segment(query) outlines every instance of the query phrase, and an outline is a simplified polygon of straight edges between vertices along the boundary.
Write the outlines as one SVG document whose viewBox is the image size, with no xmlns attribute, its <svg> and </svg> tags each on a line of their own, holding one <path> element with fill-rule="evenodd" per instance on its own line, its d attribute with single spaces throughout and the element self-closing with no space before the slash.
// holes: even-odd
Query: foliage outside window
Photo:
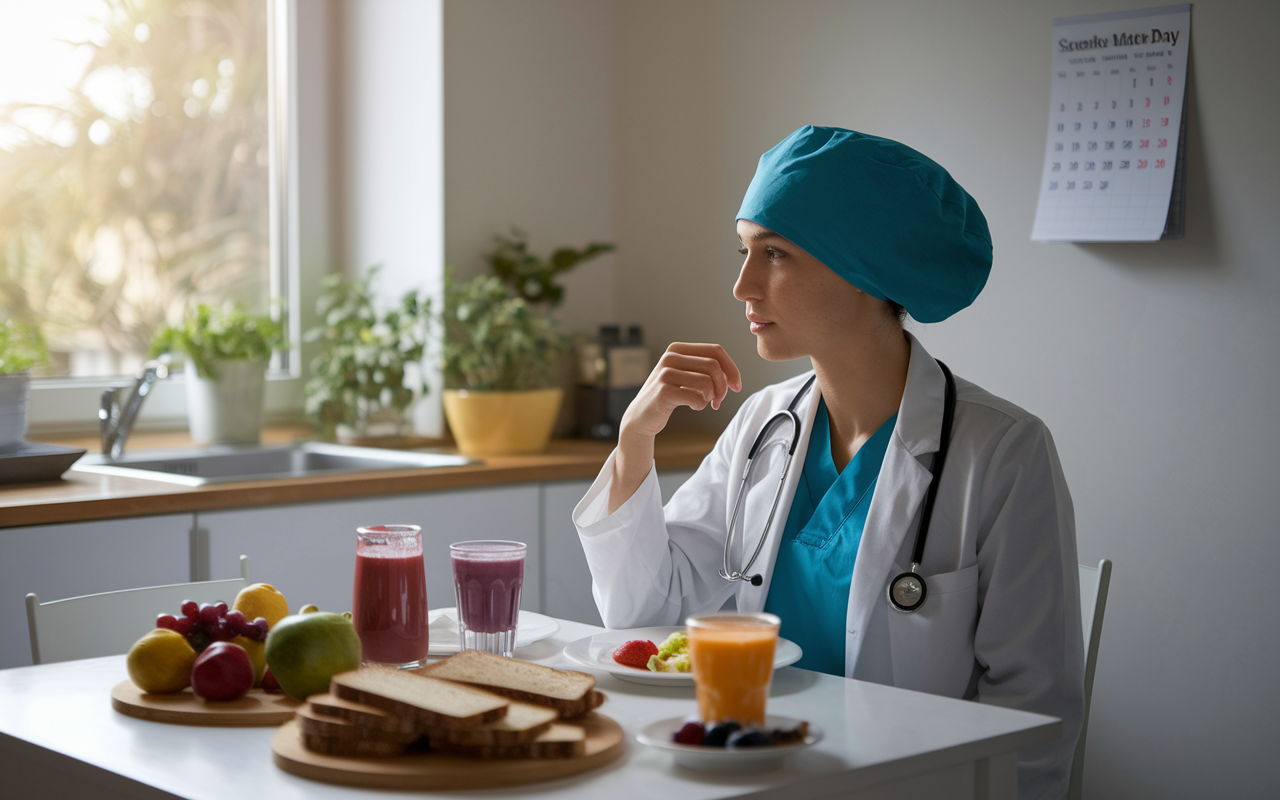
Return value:
<svg viewBox="0 0 1280 800">
<path fill-rule="evenodd" d="M 48 343 L 53 362 L 45 374 L 101 376 L 134 372 L 165 323 L 181 325 L 185 309 L 197 304 L 235 302 L 260 311 L 269 307 L 267 0 L 0 0 L 5 29 L 0 35 L 0 316 L 34 320 Z M 73 72 L 61 87 L 51 84 L 53 67 L 64 70 Z"/>
</svg>

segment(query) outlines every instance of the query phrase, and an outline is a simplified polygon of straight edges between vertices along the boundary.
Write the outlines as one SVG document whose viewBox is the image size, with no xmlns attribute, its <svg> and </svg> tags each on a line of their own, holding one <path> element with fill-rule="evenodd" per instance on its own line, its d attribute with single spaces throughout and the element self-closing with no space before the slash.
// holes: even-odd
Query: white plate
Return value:
<svg viewBox="0 0 1280 800">
<path fill-rule="evenodd" d="M 436 656 L 450 655 L 460 651 L 460 643 L 457 627 L 457 611 L 456 607 L 429 610 L 429 655 Z M 519 610 L 515 647 L 519 648 L 550 637 L 556 634 L 560 628 L 559 624 L 555 619 L 533 612 Z"/>
<path fill-rule="evenodd" d="M 683 717 L 673 717 L 650 724 L 637 733 L 636 738 L 640 743 L 672 754 L 677 764 L 693 769 L 707 771 L 760 771 L 779 767 L 787 754 L 810 746 L 820 741 L 823 735 L 821 729 L 811 723 L 805 741 L 784 745 L 735 749 L 677 744 L 670 739 L 688 720 Z M 767 715 L 764 729 L 794 729 L 801 721 L 786 717 Z"/>
<path fill-rule="evenodd" d="M 623 666 L 613 660 L 612 653 L 619 645 L 632 640 L 649 640 L 659 646 L 671 633 L 684 630 L 682 626 L 611 630 L 575 641 L 565 647 L 564 654 L 568 659 L 583 666 L 607 672 L 623 680 L 641 684 L 670 686 L 677 685 L 693 686 L 693 681 L 691 673 L 660 673 Z M 799 645 L 779 636 L 775 649 L 774 669 L 784 667 L 800 660 L 803 654 Z"/>
</svg>

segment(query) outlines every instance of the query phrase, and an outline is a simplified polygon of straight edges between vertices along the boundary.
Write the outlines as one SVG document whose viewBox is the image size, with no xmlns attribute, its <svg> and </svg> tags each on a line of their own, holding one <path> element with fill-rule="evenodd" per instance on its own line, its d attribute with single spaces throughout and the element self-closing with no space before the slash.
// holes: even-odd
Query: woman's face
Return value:
<svg viewBox="0 0 1280 800">
<path fill-rule="evenodd" d="M 756 335 L 759 355 L 772 362 L 830 353 L 838 357 L 869 324 L 882 324 L 888 317 L 885 304 L 856 288 L 814 257 L 785 238 L 762 226 L 746 220 L 738 220 L 737 231 L 745 258 L 734 291 L 735 298 L 744 302 L 752 333 Z"/>
</svg>

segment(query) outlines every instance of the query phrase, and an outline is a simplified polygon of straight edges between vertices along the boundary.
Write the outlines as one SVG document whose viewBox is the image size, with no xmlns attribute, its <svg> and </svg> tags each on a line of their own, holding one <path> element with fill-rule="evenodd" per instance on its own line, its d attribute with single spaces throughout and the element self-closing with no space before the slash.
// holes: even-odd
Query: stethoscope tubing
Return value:
<svg viewBox="0 0 1280 800">
<path fill-rule="evenodd" d="M 775 516 L 794 455 L 799 443 L 802 424 L 794 409 L 807 393 L 817 378 L 814 374 L 805 383 L 794 397 L 787 409 L 779 412 L 769 419 L 761 429 L 748 453 L 741 481 L 729 523 L 723 555 L 723 566 L 719 573 L 726 581 L 748 581 L 754 586 L 760 586 L 764 580 L 760 574 L 751 575 L 750 571 L 762 550 L 767 533 Z M 762 445 L 776 424 L 783 421 L 790 421 L 792 425 L 792 436 L 766 524 L 751 557 L 740 571 L 730 570 L 729 559 L 734 528 L 745 499 L 747 486 L 756 457 L 760 453 Z M 770 442 L 765 447 L 781 445 L 784 441 Z M 743 542 L 747 543 L 745 521 L 743 528 Z"/>
<path fill-rule="evenodd" d="M 814 374 L 799 390 L 787 408 L 771 417 L 761 429 L 748 453 L 736 499 L 732 510 L 723 552 L 723 565 L 718 574 L 725 580 L 750 582 L 753 586 L 762 586 L 763 576 L 749 573 L 762 550 L 776 513 L 801 433 L 802 425 L 795 409 L 817 378 Z M 937 360 L 945 379 L 944 408 L 939 448 L 930 469 L 931 477 L 913 547 L 910 571 L 899 575 L 892 580 L 887 588 L 888 601 L 895 610 L 910 614 L 922 606 L 927 596 L 927 583 L 917 572 L 921 562 L 943 469 L 949 448 L 955 412 L 957 391 L 953 374 L 946 364 Z M 740 571 L 731 570 L 729 563 L 733 534 L 745 499 L 746 491 L 756 457 L 764 448 L 787 445 L 786 457 L 766 523 L 751 556 Z M 894 598 L 894 587 L 906 578 L 920 597 L 913 603 L 905 605 Z M 792 423 L 792 434 L 789 444 L 784 440 L 764 443 L 775 426 L 784 420 Z M 745 545 L 747 533 L 744 520 L 743 539 Z"/>
<path fill-rule="evenodd" d="M 917 529 L 912 551 L 910 568 L 892 579 L 886 588 L 886 596 L 890 605 L 896 612 L 913 613 L 923 606 L 928 596 L 928 584 L 918 571 L 921 563 L 942 474 L 949 449 L 954 418 L 957 392 L 954 377 L 947 365 L 939 360 L 938 364 L 944 374 L 945 383 L 944 408 L 939 448 L 930 467 L 931 479 L 924 502 L 920 523 Z"/>
</svg>

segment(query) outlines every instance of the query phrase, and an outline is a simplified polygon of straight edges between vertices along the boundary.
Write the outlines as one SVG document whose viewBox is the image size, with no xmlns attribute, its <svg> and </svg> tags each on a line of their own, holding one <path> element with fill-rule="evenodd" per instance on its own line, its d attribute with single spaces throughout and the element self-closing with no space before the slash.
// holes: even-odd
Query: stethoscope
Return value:
<svg viewBox="0 0 1280 800">
<path fill-rule="evenodd" d="M 814 382 L 816 375 L 810 377 L 793 398 L 787 409 L 777 413 L 764 424 L 748 453 L 739 489 L 732 511 L 723 553 L 723 566 L 718 575 L 729 581 L 744 581 L 759 587 L 764 580 L 760 574 L 749 574 L 759 555 L 776 513 L 794 454 L 800 439 L 802 424 L 795 410 Z M 905 613 L 914 612 L 922 606 L 927 596 L 927 584 L 918 571 L 922 558 L 941 475 L 949 447 L 956 404 L 956 385 L 950 369 L 941 361 L 937 361 L 944 374 L 946 386 L 940 446 L 930 468 L 931 478 L 913 548 L 910 570 L 895 577 L 888 586 L 887 593 L 889 602 L 895 610 Z M 741 571 L 731 571 L 729 562 L 733 533 L 746 493 L 756 455 L 773 446 L 786 447 L 786 457 L 767 520 L 753 553 Z M 793 427 L 789 443 L 784 437 L 765 442 L 777 425 L 789 421 Z M 746 532 L 744 523 L 743 537 L 746 542 Z"/>
</svg>

